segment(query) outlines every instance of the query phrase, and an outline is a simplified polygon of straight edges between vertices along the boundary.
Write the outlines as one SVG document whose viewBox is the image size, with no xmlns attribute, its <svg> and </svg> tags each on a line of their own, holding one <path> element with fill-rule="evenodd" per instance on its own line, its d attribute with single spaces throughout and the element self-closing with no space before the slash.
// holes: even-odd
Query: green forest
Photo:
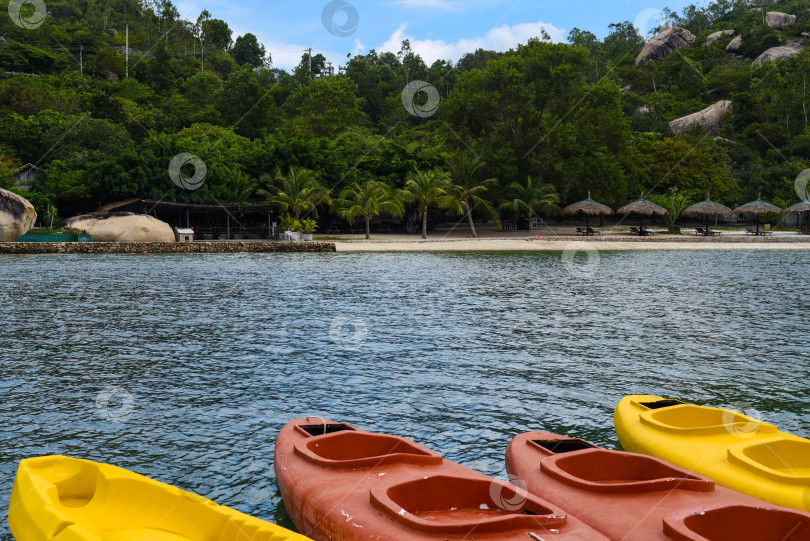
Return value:
<svg viewBox="0 0 810 541">
<path fill-rule="evenodd" d="M 305 55 L 292 73 L 274 68 L 272 57 L 252 34 L 235 36 L 227 22 L 204 10 L 196 21 L 184 21 L 169 0 L 48 0 L 46 20 L 36 29 L 26 29 L 1 16 L 0 81 L 0 188 L 14 188 L 14 171 L 28 163 L 37 165 L 37 177 L 29 190 L 14 190 L 34 203 L 40 216 L 69 217 L 121 199 L 142 198 L 199 203 L 244 203 L 279 199 L 278 178 L 302 177 L 320 203 L 343 195 L 360 199 L 360 191 L 411 186 L 412 204 L 426 202 L 417 194 L 440 178 L 458 179 L 455 203 L 444 201 L 448 213 L 474 208 L 479 219 L 501 205 L 520 213 L 518 202 L 537 196 L 549 209 L 586 198 L 587 194 L 615 208 L 644 195 L 650 199 L 698 202 L 710 191 L 712 199 L 733 207 L 758 196 L 782 206 L 798 201 L 793 181 L 810 163 L 810 47 L 789 59 L 755 65 L 752 61 L 765 50 L 790 40 L 809 45 L 810 15 L 805 0 L 784 0 L 769 8 L 799 16 L 796 23 L 779 30 L 770 28 L 747 1 L 724 0 L 664 13 L 668 24 L 686 28 L 698 39 L 660 61 L 634 62 L 647 40 L 628 21 L 611 24 L 603 41 L 586 29 L 571 29 L 567 43 L 554 43 L 544 34 L 504 54 L 480 49 L 457 60 L 426 64 L 405 40 L 400 51 L 347 56 L 345 66 L 332 66 L 321 54 Z M 676 137 L 667 123 L 701 110 L 721 100 L 732 100 L 717 137 L 696 126 Z M 204 185 L 194 192 L 173 184 L 167 168 L 181 152 L 199 156 L 208 168 Z M 439 101 L 435 114 L 414 114 L 403 106 L 403 89 L 413 81 L 425 81 L 437 90 Z M 731 36 L 706 44 L 708 34 L 731 28 L 744 39 L 739 55 L 725 52 Z M 416 94 L 416 108 L 427 107 L 430 95 Z M 127 26 L 130 50 L 128 67 L 125 52 Z M 374 194 L 382 212 L 387 201 Z M 309 215 L 318 205 L 297 210 Z"/>
</svg>

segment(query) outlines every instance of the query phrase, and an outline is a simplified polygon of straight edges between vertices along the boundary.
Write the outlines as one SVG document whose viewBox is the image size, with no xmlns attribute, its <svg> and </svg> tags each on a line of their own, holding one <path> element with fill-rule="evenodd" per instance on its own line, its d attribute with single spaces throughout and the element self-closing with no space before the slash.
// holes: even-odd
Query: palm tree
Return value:
<svg viewBox="0 0 810 541">
<path fill-rule="evenodd" d="M 435 202 L 443 206 L 447 204 L 447 190 L 449 189 L 450 183 L 446 173 L 434 171 L 422 171 L 416 170 L 407 177 L 403 192 L 403 198 L 409 202 L 418 202 L 422 220 L 422 238 L 427 239 L 427 222 L 429 206 Z"/>
<path fill-rule="evenodd" d="M 526 212 L 528 220 L 531 222 L 532 214 L 558 210 L 559 195 L 553 185 L 549 184 L 544 184 L 529 176 L 525 185 L 518 182 L 514 182 L 509 185 L 507 189 L 511 199 L 503 203 L 500 207 L 510 209 L 517 213 Z"/>
<path fill-rule="evenodd" d="M 402 216 L 404 209 L 401 198 L 383 182 L 375 181 L 368 181 L 363 184 L 355 183 L 343 190 L 335 203 L 336 208 L 341 216 L 353 225 L 357 218 L 365 218 L 366 239 L 370 239 L 370 225 L 371 219 L 384 213 L 396 217 Z"/>
<path fill-rule="evenodd" d="M 490 203 L 482 197 L 489 189 L 497 184 L 497 179 L 493 178 L 482 179 L 482 171 L 486 163 L 471 152 L 467 151 L 450 157 L 446 162 L 451 180 L 449 208 L 458 214 L 467 216 L 473 239 L 478 237 L 474 224 L 472 213 L 474 208 L 477 208 L 498 223 L 496 214 Z"/>
<path fill-rule="evenodd" d="M 257 181 L 245 173 L 238 173 L 226 187 L 226 199 L 228 203 L 238 204 L 242 204 L 250 201 L 258 186 Z"/>
<path fill-rule="evenodd" d="M 274 176 L 264 175 L 261 181 L 269 186 L 269 190 L 258 190 L 257 194 L 278 205 L 281 212 L 292 212 L 298 221 L 303 213 L 311 214 L 317 218 L 317 205 L 322 204 L 332 204 L 329 195 L 329 190 L 319 182 L 317 174 L 311 170 L 296 166 L 291 166 L 288 174 L 284 176 L 278 168 Z"/>
</svg>

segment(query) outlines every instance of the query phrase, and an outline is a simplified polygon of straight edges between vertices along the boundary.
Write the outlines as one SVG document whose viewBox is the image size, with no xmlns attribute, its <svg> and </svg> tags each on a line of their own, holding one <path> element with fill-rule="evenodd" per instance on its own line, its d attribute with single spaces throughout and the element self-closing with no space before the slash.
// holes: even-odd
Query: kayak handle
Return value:
<svg viewBox="0 0 810 541">
<path fill-rule="evenodd" d="M 309 423 L 310 419 L 317 419 L 323 422 L 323 435 L 327 434 L 327 424 L 326 420 L 321 417 L 313 416 L 306 416 L 307 423 L 308 421 Z"/>
</svg>

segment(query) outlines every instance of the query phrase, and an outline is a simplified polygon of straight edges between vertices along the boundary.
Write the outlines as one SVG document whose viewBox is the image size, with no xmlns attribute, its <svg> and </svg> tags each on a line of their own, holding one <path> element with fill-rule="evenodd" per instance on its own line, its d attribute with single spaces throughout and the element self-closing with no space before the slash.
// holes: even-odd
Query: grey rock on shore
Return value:
<svg viewBox="0 0 810 541">
<path fill-rule="evenodd" d="M 59 225 L 63 229 L 86 231 L 91 235 L 96 242 L 148 242 L 171 243 L 175 242 L 175 235 L 170 225 L 151 216 L 122 212 L 106 214 L 92 214 L 73 217 Z"/>
<path fill-rule="evenodd" d="M 26 199 L 7 190 L 0 189 L 0 242 L 15 242 L 32 228 L 36 221 L 37 214 L 32 204 Z"/>
</svg>

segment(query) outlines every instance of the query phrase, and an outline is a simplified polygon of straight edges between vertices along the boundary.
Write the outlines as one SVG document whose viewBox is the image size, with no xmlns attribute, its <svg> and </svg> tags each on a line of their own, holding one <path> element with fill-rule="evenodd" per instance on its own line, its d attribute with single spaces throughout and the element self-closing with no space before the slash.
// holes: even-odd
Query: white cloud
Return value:
<svg viewBox="0 0 810 541">
<path fill-rule="evenodd" d="M 378 48 L 382 52 L 399 52 L 403 39 L 409 39 L 413 50 L 429 65 L 440 59 L 446 59 L 456 61 L 466 53 L 473 52 L 478 49 L 491 50 L 502 52 L 514 48 L 520 44 L 525 44 L 530 38 L 539 37 L 544 29 L 554 42 L 563 42 L 566 30 L 557 28 L 552 25 L 541 21 L 536 23 L 522 23 L 511 26 L 506 24 L 492 29 L 484 36 L 480 37 L 464 38 L 454 42 L 446 42 L 442 40 L 416 39 L 406 33 L 407 25 L 403 24 Z M 432 1 L 430 0 L 412 0 L 416 1 Z"/>
</svg>

